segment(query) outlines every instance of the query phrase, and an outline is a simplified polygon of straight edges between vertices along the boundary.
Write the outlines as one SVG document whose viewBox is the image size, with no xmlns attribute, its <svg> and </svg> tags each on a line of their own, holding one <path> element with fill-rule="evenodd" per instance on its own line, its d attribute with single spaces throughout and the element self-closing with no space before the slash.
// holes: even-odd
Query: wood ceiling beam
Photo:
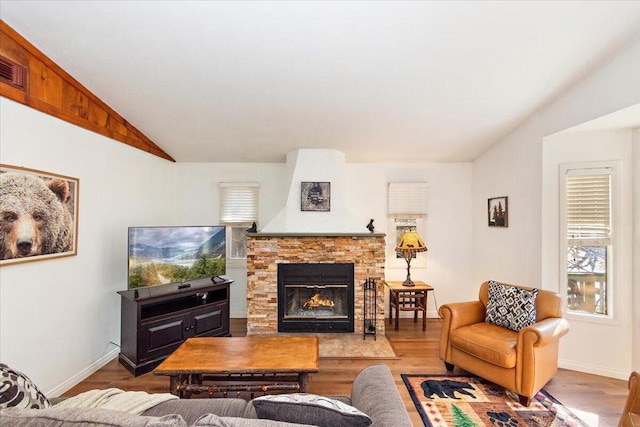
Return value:
<svg viewBox="0 0 640 427">
<path fill-rule="evenodd" d="M 120 115 L 50 59 L 3 21 L 0 19 L 0 54 L 27 69 L 27 79 L 25 91 L 0 80 L 0 95 L 55 117 L 164 159 L 175 162 L 173 158 Z"/>
</svg>

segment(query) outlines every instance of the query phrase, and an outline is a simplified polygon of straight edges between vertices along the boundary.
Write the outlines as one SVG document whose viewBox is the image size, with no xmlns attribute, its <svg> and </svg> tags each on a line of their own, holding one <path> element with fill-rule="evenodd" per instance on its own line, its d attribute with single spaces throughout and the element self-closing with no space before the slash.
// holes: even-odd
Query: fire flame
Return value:
<svg viewBox="0 0 640 427">
<path fill-rule="evenodd" d="M 308 309 L 312 309 L 322 307 L 336 307 L 333 301 L 325 298 L 325 299 L 321 298 L 320 293 L 316 293 L 316 294 L 303 304 L 303 308 Z"/>
</svg>

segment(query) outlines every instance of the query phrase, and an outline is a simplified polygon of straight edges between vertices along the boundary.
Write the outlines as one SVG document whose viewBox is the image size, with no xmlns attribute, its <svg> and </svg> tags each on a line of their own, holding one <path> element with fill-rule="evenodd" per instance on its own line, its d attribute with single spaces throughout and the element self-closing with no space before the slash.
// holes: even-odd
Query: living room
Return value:
<svg viewBox="0 0 640 427">
<path fill-rule="evenodd" d="M 349 209 L 361 222 L 361 233 L 373 217 L 376 232 L 392 235 L 387 209 L 387 190 L 389 182 L 426 182 L 428 186 L 428 211 L 424 224 L 427 251 L 425 266 L 412 269 L 413 278 L 433 284 L 438 304 L 475 299 L 481 282 L 491 279 L 560 291 L 558 229 L 558 168 L 579 146 L 580 156 L 569 157 L 573 162 L 619 161 L 622 181 L 619 233 L 620 251 L 616 256 L 615 315 L 610 322 L 596 322 L 570 318 L 571 330 L 561 341 L 559 367 L 626 381 L 630 371 L 640 369 L 640 223 L 640 133 L 637 125 L 588 125 L 597 119 L 627 116 L 640 103 L 640 43 L 637 30 L 628 29 L 610 44 L 588 54 L 579 68 L 542 101 L 468 160 L 431 160 L 427 149 L 417 150 L 389 137 L 387 145 L 403 156 L 380 156 L 376 160 L 354 161 L 353 151 L 345 153 L 344 188 L 333 188 L 345 194 Z M 260 184 L 259 230 L 271 222 L 286 205 L 289 187 L 285 154 L 302 147 L 346 151 L 330 143 L 308 147 L 302 139 L 277 157 L 256 161 L 168 161 L 22 105 L 3 96 L 0 100 L 0 158 L 2 163 L 76 177 L 80 181 L 77 256 L 3 266 L 0 270 L 0 360 L 27 373 L 49 395 L 60 395 L 119 355 L 120 336 L 120 295 L 127 282 L 127 228 L 133 226 L 213 224 L 219 222 L 219 182 L 256 182 Z M 2 19 L 77 79 L 83 70 L 66 69 L 63 52 L 49 49 L 47 39 L 26 25 L 30 16 L 54 28 L 62 21 L 53 14 L 39 13 L 2 1 Z M 228 267 L 226 276 L 234 281 L 231 288 L 231 319 L 247 318 L 245 267 Z M 509 226 L 505 228 L 487 227 L 487 199 L 499 196 L 509 197 Z M 140 123 L 124 111 L 136 112 L 136 101 L 145 94 L 132 92 L 127 105 L 110 105 L 162 147 L 152 123 Z M 160 95 L 154 112 L 156 121 L 172 122 L 172 105 L 164 105 Z M 172 123 L 186 141 L 193 139 L 189 126 L 212 118 L 198 115 L 194 124 Z M 406 268 L 386 266 L 386 280 L 404 280 Z M 319 134 L 318 123 L 302 114 L 293 116 L 293 122 L 307 121 Z M 427 310 L 430 318 L 438 317 L 433 298 Z M 239 146 L 219 158 L 226 159 L 244 150 Z M 109 105 L 110 93 L 95 93 Z M 373 149 L 364 141 L 355 152 Z M 100 54 L 87 48 L 87 55 Z M 287 127 L 278 121 L 273 127 Z M 92 90 L 90 82 L 80 81 Z"/>
</svg>

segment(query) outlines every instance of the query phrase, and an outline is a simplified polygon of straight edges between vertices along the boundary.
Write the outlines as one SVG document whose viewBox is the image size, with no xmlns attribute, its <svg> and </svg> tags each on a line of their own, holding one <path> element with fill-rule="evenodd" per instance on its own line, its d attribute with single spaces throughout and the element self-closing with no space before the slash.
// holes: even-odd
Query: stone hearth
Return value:
<svg viewBox="0 0 640 427">
<path fill-rule="evenodd" d="M 247 238 L 247 335 L 278 333 L 277 304 L 277 265 L 281 263 L 354 263 L 355 296 L 354 301 L 354 333 L 363 334 L 363 283 L 368 278 L 376 279 L 377 284 L 376 325 L 377 333 L 383 336 L 385 332 L 384 311 L 384 292 L 383 285 L 385 258 L 385 235 L 378 233 L 338 233 L 334 234 L 298 233 L 248 233 Z"/>
</svg>

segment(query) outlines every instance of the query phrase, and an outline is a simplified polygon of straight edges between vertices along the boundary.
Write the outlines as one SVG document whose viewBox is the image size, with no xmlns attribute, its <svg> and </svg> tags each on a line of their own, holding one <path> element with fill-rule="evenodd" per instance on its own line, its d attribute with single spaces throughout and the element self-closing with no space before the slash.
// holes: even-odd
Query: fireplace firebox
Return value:
<svg viewBox="0 0 640 427">
<path fill-rule="evenodd" d="M 307 263 L 303 264 L 278 264 L 278 332 L 354 332 L 354 263 Z"/>
</svg>

